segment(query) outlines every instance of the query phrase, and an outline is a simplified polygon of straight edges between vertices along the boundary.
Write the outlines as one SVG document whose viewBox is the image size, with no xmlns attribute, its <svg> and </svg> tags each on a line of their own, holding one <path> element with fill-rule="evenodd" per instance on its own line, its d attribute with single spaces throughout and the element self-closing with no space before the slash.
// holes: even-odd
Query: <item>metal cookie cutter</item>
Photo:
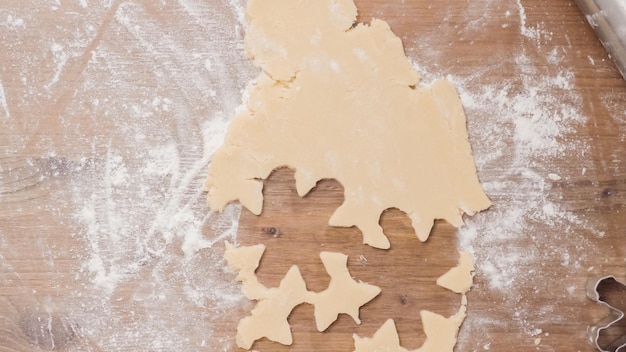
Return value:
<svg viewBox="0 0 626 352">
<path fill-rule="evenodd" d="M 601 277 L 593 277 L 588 280 L 586 288 L 588 297 L 592 300 L 597 302 L 609 309 L 609 315 L 588 328 L 588 338 L 591 344 L 595 346 L 599 351 L 606 352 L 626 352 L 626 322 L 624 310 L 626 307 L 626 284 L 617 280 L 614 276 L 605 276 Z"/>
</svg>

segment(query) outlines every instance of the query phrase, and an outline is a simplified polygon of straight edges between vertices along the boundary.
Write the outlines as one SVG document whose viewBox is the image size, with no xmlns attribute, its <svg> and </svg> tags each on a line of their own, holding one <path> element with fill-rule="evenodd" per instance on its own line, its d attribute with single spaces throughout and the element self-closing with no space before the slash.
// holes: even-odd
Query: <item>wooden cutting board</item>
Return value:
<svg viewBox="0 0 626 352">
<path fill-rule="evenodd" d="M 233 345 L 236 323 L 253 307 L 236 295 L 233 273 L 225 269 L 220 241 L 185 258 L 180 247 L 186 242 L 176 234 L 199 227 L 204 238 L 219 236 L 210 221 L 197 214 L 208 213 L 199 191 L 206 167 L 198 131 L 219 112 L 228 117 L 238 103 L 238 92 L 254 74 L 241 54 L 241 28 L 236 19 L 235 2 L 213 0 L 194 2 L 113 1 L 111 6 L 87 2 L 53 5 L 7 0 L 0 8 L 0 270 L 0 351 L 216 351 Z M 254 346 L 261 351 L 352 351 L 352 333 L 369 337 L 387 318 L 395 318 L 403 346 L 416 349 L 424 339 L 419 312 L 424 308 L 446 316 L 457 311 L 460 297 L 435 285 L 434 280 L 456 264 L 459 245 L 470 246 L 476 259 L 475 288 L 469 293 L 468 318 L 461 329 L 457 351 L 594 351 L 586 339 L 586 328 L 608 313 L 585 297 L 584 283 L 591 276 L 609 274 L 626 278 L 626 85 L 573 1 L 512 0 L 448 1 L 357 0 L 360 21 L 381 18 L 390 24 L 426 81 L 451 75 L 466 105 L 471 142 L 478 159 L 479 174 L 495 207 L 468 220 L 476 236 L 438 221 L 428 242 L 419 243 L 405 214 L 389 209 L 380 219 L 393 247 L 387 252 L 362 245 L 359 229 L 327 227 L 328 217 L 343 200 L 341 184 L 323 179 L 306 198 L 296 196 L 292 169 L 276 170 L 265 183 L 265 207 L 260 217 L 242 209 L 236 240 L 243 245 L 263 243 L 268 247 L 257 275 L 268 286 L 276 286 L 291 265 L 298 264 L 310 290 L 323 290 L 329 281 L 318 255 L 323 249 L 348 253 L 352 276 L 383 288 L 380 296 L 361 310 L 361 326 L 344 315 L 322 335 L 315 330 L 311 306 L 298 306 L 290 317 L 295 343 L 287 347 L 262 340 Z M 161 220 L 180 216 L 187 205 L 202 225 L 178 219 L 170 235 L 136 219 L 149 215 Z M 135 178 L 155 156 L 145 149 L 146 140 L 175 156 L 155 166 L 155 175 Z M 118 268 L 121 274 L 115 286 L 96 286 L 97 272 L 93 258 L 104 259 L 105 277 Z M 104 225 L 134 240 L 109 247 L 102 236 Z M 145 193 L 151 202 L 167 201 L 154 213 L 137 189 L 151 182 Z M 118 214 L 107 221 L 84 222 L 90 209 L 104 220 L 107 213 Z M 89 202 L 107 194 L 118 202 Z M 532 136 L 542 136 L 532 150 Z M 217 281 L 226 288 L 213 291 Z"/>
</svg>

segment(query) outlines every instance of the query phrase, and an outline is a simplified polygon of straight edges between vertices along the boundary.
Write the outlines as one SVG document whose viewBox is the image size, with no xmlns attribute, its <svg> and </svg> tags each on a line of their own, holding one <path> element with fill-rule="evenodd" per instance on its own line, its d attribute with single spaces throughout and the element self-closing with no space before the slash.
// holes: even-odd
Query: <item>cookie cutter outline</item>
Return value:
<svg viewBox="0 0 626 352">
<path fill-rule="evenodd" d="M 622 344 L 618 346 L 613 350 L 607 350 L 600 346 L 598 342 L 599 336 L 602 331 L 609 328 L 614 324 L 624 318 L 625 312 L 613 306 L 601 299 L 600 295 L 597 289 L 601 282 L 612 279 L 618 284 L 626 287 L 625 283 L 619 280 L 612 275 L 593 277 L 588 280 L 586 286 L 587 297 L 605 307 L 609 310 L 609 315 L 595 323 L 595 325 L 588 327 L 587 333 L 589 342 L 596 347 L 598 351 L 605 352 L 626 352 L 626 341 Z M 625 331 L 622 337 L 626 336 L 626 331 Z"/>
</svg>

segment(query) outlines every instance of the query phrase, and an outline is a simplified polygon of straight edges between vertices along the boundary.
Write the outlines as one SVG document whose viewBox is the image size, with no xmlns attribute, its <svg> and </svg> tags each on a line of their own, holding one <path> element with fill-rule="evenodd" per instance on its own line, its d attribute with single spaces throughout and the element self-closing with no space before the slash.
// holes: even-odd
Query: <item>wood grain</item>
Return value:
<svg viewBox="0 0 626 352">
<path fill-rule="evenodd" d="M 119 25 L 119 6 L 143 5 L 147 18 L 179 34 L 180 44 L 192 46 L 195 27 L 184 20 L 177 2 L 162 6 L 148 1 L 117 1 L 109 8 L 92 7 L 85 15 L 91 16 L 98 34 L 84 49 L 84 56 L 70 59 L 57 84 L 28 95 L 22 80 L 43 88 L 56 71 L 54 65 L 40 67 L 33 77 L 24 77 L 15 69 L 30 59 L 36 66 L 44 32 L 60 38 L 72 32 L 62 32 L 58 13 L 50 11 L 38 2 L 7 1 L 5 13 L 0 8 L 0 35 L 4 42 L 0 51 L 0 79 L 11 116 L 4 117 L 0 105 L 0 351 L 165 351 L 130 333 L 140 330 L 141 316 L 171 316 L 171 321 L 189 323 L 189 340 L 203 339 L 181 310 L 188 297 L 181 296 L 150 310 L 133 299 L 152 292 L 149 286 L 157 267 L 172 278 L 165 286 L 183 286 L 185 279 L 177 274 L 184 267 L 178 239 L 168 247 L 180 260 L 150 258 L 105 303 L 84 273 L 89 242 L 77 235 L 83 225 L 69 215 L 77 212 L 71 188 L 77 178 L 94 178 L 106 163 L 106 153 L 111 144 L 135 159 L 126 167 L 137 170 L 142 164 L 132 142 L 122 137 L 116 119 L 96 118 L 75 107 L 69 115 L 67 106 L 87 106 L 94 90 L 82 89 L 85 72 L 94 69 L 105 94 L 120 99 L 118 88 L 135 101 L 149 99 L 141 91 L 157 87 L 169 94 L 187 94 L 192 74 L 173 70 L 163 58 L 144 56 L 129 45 L 133 36 Z M 467 79 L 465 89 L 477 91 L 507 81 L 511 92 L 524 90 L 524 80 L 559 73 L 563 68 L 572 74 L 573 86 L 554 99 L 572 102 L 587 119 L 582 125 L 559 136 L 561 143 L 578 144 L 586 150 L 567 150 L 538 163 L 546 173 L 558 170 L 562 180 L 548 182 L 545 193 L 554 203 L 584 221 L 586 229 L 574 231 L 538 221 L 527 236 L 502 243 L 503 253 L 543 253 L 544 262 L 519 267 L 519 272 L 537 272 L 509 295 L 492 288 L 487 274 L 478 269 L 469 299 L 468 318 L 461 331 L 458 351 L 593 351 L 585 336 L 587 327 L 608 313 L 585 298 L 584 286 L 588 276 L 609 274 L 626 279 L 626 82 L 622 79 L 573 1 L 522 0 L 526 27 L 539 33 L 536 37 L 523 36 L 517 1 L 357 0 L 360 21 L 383 18 L 403 41 L 409 58 L 426 64 L 432 77 L 452 76 Z M 433 281 L 456 263 L 457 229 L 438 221 L 428 242 L 418 242 L 404 213 L 389 209 L 380 220 L 393 245 L 388 252 L 362 246 L 359 229 L 327 227 L 329 215 L 343 200 L 341 184 L 325 179 L 304 199 L 296 196 L 292 169 L 279 169 L 266 180 L 264 211 L 259 217 L 243 210 L 237 240 L 244 245 L 262 242 L 268 246 L 258 274 L 264 285 L 275 286 L 291 265 L 298 264 L 310 290 L 321 291 L 329 281 L 318 255 L 320 250 L 341 251 L 349 256 L 349 268 L 353 277 L 382 287 L 382 295 L 361 309 L 361 326 L 344 315 L 323 334 L 316 332 L 311 306 L 298 306 L 290 318 L 294 337 L 294 346 L 282 346 L 263 340 L 253 346 L 260 351 L 352 351 L 352 334 L 371 335 L 389 316 L 395 318 L 403 346 L 416 349 L 424 339 L 419 312 L 424 308 L 448 316 L 456 311 L 461 297 L 436 286 Z M 186 110 L 145 119 L 145 134 L 156 141 L 171 132 L 183 145 L 188 138 L 180 120 L 187 115 L 195 117 L 185 127 L 197 129 L 212 107 L 188 98 Z M 121 56 L 128 53 L 133 68 L 144 67 L 129 77 L 138 84 L 129 88 L 119 75 L 110 76 L 89 60 L 95 48 L 104 47 Z M 225 317 L 213 323 L 213 338 L 233 342 L 236 324 L 251 309 L 250 303 L 224 313 L 219 306 L 186 308 L 209 319 L 213 315 Z M 103 331 L 83 329 L 99 318 L 92 314 L 105 305 L 120 318 L 112 328 L 130 332 L 124 340 L 99 343 Z M 31 7 L 40 20 L 35 30 L 27 29 L 23 38 L 1 24 L 11 11 Z M 504 175 L 523 183 L 523 176 L 511 174 L 512 148 L 506 148 L 499 164 L 479 169 L 482 182 L 498 181 Z M 512 187 L 490 195 L 495 204 L 485 217 L 518 202 L 533 202 L 532 196 Z M 556 239 L 570 248 L 590 249 L 576 266 L 562 265 L 562 255 L 548 245 Z M 200 250 L 193 260 L 202 271 L 220 259 L 222 248 Z M 243 88 L 243 75 L 226 68 L 221 79 Z M 66 297 L 81 292 L 92 305 L 73 307 Z M 486 117 L 468 111 L 470 130 L 478 131 Z M 485 152 L 494 148 L 488 139 L 471 139 L 474 150 Z M 161 45 L 159 34 L 146 29 L 142 33 L 152 47 Z M 118 120 L 136 118 L 129 106 L 114 111 Z M 153 76 L 154 71 L 165 72 L 177 81 L 163 82 Z M 572 286 L 572 295 L 549 289 L 566 285 Z M 500 125 L 503 134 L 515 128 L 511 120 Z M 211 350 L 189 343 L 180 350 Z M 527 314 L 515 321 L 515 309 L 522 307 Z M 523 51 L 528 62 L 515 62 L 514 57 Z M 560 60 L 556 65 L 549 60 L 552 48 Z M 200 151 L 183 162 L 190 164 L 201 157 Z M 67 5 L 66 12 L 82 11 L 78 5 Z M 225 281 L 235 279 L 231 271 L 222 272 Z M 227 6 L 226 2 L 212 1 L 217 6 Z M 203 233 L 212 235 L 208 224 Z M 489 312 L 490 321 L 480 321 Z"/>
<path fill-rule="evenodd" d="M 246 211 L 242 216 L 239 238 L 242 245 L 264 243 L 267 247 L 258 275 L 262 283 L 269 287 L 276 287 L 291 265 L 297 264 L 309 289 L 318 292 L 327 287 L 329 279 L 319 258 L 320 251 L 342 252 L 350 257 L 348 263 L 352 277 L 381 287 L 381 294 L 361 310 L 362 325 L 358 326 L 348 317 L 343 316 L 328 329 L 327 338 L 321 339 L 312 338 L 317 334 L 312 315 L 312 307 L 303 306 L 298 308 L 290 319 L 294 335 L 294 345 L 281 350 L 349 350 L 353 348 L 352 333 L 364 336 L 370 336 L 389 318 L 394 318 L 408 348 L 418 348 L 424 338 L 419 311 L 425 308 L 446 316 L 454 314 L 460 305 L 461 297 L 437 286 L 434 281 L 457 263 L 458 257 L 454 228 L 444 223 L 437 223 L 436 230 L 439 235 L 423 244 L 416 237 L 405 214 L 396 210 L 386 211 L 380 221 L 390 238 L 393 247 L 388 251 L 378 250 L 362 245 L 362 234 L 355 228 L 334 228 L 327 225 L 331 212 L 343 202 L 343 189 L 339 183 L 333 180 L 321 181 L 312 193 L 303 199 L 297 195 L 292 170 L 280 169 L 272 174 L 265 188 L 265 207 L 263 213 L 257 217 Z M 282 348 L 269 342 L 259 342 L 257 348 L 277 350 Z"/>
</svg>

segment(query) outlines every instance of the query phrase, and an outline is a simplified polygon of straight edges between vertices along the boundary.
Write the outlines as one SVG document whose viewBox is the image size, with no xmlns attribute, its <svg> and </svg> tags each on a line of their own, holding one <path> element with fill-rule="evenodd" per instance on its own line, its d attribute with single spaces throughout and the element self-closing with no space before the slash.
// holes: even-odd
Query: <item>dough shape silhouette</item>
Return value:
<svg viewBox="0 0 626 352">
<path fill-rule="evenodd" d="M 448 81 L 438 80 L 427 86 L 420 86 L 420 78 L 405 55 L 401 41 L 384 21 L 372 20 L 371 24 L 355 24 L 357 11 L 352 0 L 273 0 L 271 4 L 263 0 L 249 0 L 247 8 L 248 25 L 245 40 L 246 52 L 263 73 L 246 88 L 244 102 L 231 123 L 223 144 L 213 156 L 205 186 L 211 209 L 222 210 L 228 202 L 237 200 L 254 214 L 261 214 L 263 202 L 263 180 L 277 167 L 294 167 L 297 193 L 304 197 L 321 179 L 334 178 L 344 186 L 344 202 L 329 219 L 330 226 L 358 227 L 363 234 L 363 242 L 376 248 L 389 248 L 390 244 L 379 223 L 381 213 L 390 208 L 398 208 L 407 214 L 419 239 L 424 242 L 429 235 L 435 219 L 444 219 L 455 226 L 461 226 L 463 213 L 472 214 L 491 206 L 479 183 L 467 134 L 465 117 L 459 96 Z"/>
</svg>

